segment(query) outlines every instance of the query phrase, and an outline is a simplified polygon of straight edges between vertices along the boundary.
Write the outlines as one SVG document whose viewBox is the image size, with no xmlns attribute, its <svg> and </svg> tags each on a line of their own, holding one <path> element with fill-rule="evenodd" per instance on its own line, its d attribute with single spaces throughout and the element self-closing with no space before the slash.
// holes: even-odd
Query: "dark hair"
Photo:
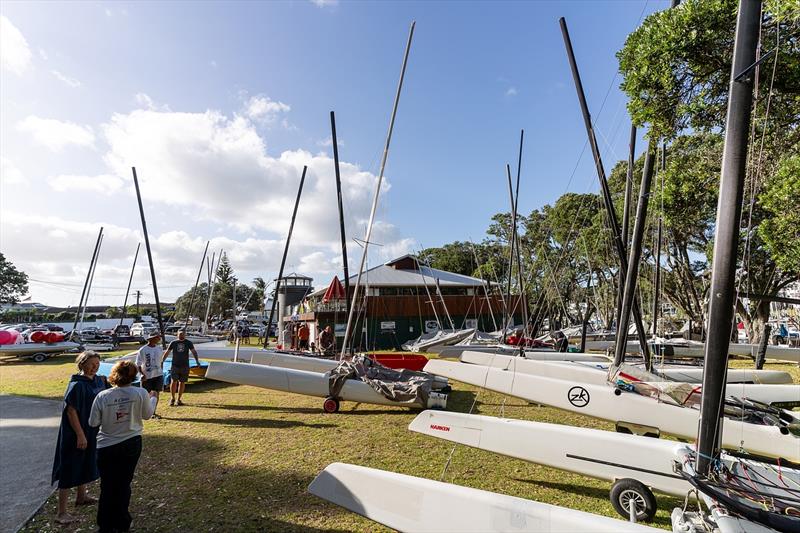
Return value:
<svg viewBox="0 0 800 533">
<path fill-rule="evenodd" d="M 116 363 L 112 369 L 108 381 L 115 386 L 123 386 L 128 385 L 133 382 L 137 375 L 138 370 L 135 364 L 131 361 L 124 360 Z"/>
</svg>

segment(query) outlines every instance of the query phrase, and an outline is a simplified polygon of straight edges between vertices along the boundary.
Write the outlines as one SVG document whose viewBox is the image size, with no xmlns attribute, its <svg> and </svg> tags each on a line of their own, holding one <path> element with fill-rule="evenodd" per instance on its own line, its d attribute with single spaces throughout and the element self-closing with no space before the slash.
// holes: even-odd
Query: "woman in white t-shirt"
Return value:
<svg viewBox="0 0 800 533">
<path fill-rule="evenodd" d="M 138 387 L 130 387 L 138 373 L 137 365 L 130 361 L 121 361 L 115 364 L 108 379 L 114 387 L 98 394 L 93 403 L 89 420 L 91 426 L 100 428 L 97 438 L 97 464 L 100 475 L 101 483 L 97 517 L 98 528 L 101 533 L 116 531 L 129 531 L 132 519 L 128 510 L 131 494 L 131 484 L 142 449 L 142 439 L 143 419 L 148 419 L 153 415 L 157 399 L 153 395 Z"/>
</svg>

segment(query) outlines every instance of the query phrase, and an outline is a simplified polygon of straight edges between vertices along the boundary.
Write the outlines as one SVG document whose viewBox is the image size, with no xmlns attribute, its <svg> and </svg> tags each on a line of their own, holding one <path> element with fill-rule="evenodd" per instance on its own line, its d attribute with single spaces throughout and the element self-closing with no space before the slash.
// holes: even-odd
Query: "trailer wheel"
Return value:
<svg viewBox="0 0 800 533">
<path fill-rule="evenodd" d="M 635 507 L 635 517 L 637 522 L 648 522 L 652 520 L 656 513 L 657 509 L 657 505 L 655 497 L 650 489 L 640 482 L 636 480 L 628 478 L 624 478 L 615 482 L 610 491 L 610 498 L 613 506 L 618 513 L 626 519 L 630 519 L 630 506 L 632 502 Z"/>
<path fill-rule="evenodd" d="M 37 353 L 32 356 L 32 357 L 33 362 L 39 363 L 43 362 L 47 359 L 47 355 L 43 353 Z"/>
<path fill-rule="evenodd" d="M 329 413 L 334 413 L 338 412 L 339 408 L 339 402 L 336 398 L 332 397 L 326 397 L 323 403 L 323 408 L 324 412 Z"/>
</svg>

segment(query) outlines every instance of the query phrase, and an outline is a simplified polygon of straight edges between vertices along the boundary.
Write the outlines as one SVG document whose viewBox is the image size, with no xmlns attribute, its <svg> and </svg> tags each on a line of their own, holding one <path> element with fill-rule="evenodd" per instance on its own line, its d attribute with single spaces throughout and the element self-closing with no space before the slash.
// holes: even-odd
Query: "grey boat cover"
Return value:
<svg viewBox="0 0 800 533">
<path fill-rule="evenodd" d="M 410 404 L 428 405 L 428 398 L 433 386 L 434 376 L 424 372 L 413 371 L 405 369 L 397 370 L 389 368 L 363 355 L 355 355 L 352 359 L 343 361 L 335 368 L 329 372 L 329 394 L 337 399 L 347 379 L 357 379 L 366 383 L 386 398 L 399 403 Z"/>
</svg>

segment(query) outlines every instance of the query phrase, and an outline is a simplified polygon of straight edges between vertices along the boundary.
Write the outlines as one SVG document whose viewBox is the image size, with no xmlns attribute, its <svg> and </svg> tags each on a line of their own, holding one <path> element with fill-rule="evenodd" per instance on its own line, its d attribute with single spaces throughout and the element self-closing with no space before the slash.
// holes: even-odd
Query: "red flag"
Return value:
<svg viewBox="0 0 800 533">
<path fill-rule="evenodd" d="M 334 276 L 323 297 L 322 302 L 325 303 L 333 299 L 343 299 L 346 297 L 344 288 L 342 284 L 338 278 L 338 276 Z"/>
</svg>

